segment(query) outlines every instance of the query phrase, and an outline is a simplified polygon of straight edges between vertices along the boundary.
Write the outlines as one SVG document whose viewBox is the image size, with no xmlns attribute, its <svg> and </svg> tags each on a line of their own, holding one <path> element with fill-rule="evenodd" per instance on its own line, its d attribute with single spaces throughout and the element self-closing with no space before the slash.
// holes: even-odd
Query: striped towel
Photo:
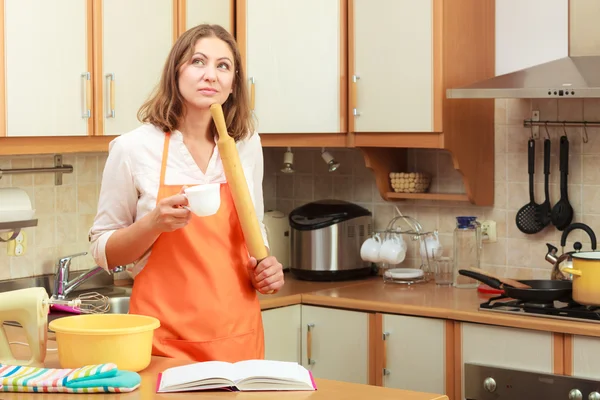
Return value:
<svg viewBox="0 0 600 400">
<path fill-rule="evenodd" d="M 91 393 L 110 392 L 114 393 L 129 392 L 136 390 L 142 381 L 140 377 L 136 372 L 118 370 L 116 364 L 108 363 L 104 364 L 91 365 L 75 369 L 56 369 L 8 365 L 0 364 L 0 391 L 9 392 L 50 392 L 73 393 Z"/>
</svg>

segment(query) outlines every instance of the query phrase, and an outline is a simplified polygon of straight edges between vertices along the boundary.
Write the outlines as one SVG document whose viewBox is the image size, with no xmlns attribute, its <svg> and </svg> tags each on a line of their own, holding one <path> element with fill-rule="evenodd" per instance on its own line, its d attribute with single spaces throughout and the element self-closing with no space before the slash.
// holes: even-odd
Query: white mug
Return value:
<svg viewBox="0 0 600 400">
<path fill-rule="evenodd" d="M 439 240 L 439 235 L 436 230 L 433 235 L 430 235 L 424 238 L 420 243 L 420 253 L 422 258 L 437 258 L 441 256 L 443 251 L 443 247 Z"/>
<path fill-rule="evenodd" d="M 381 244 L 381 240 L 378 234 L 364 241 L 361 247 L 360 252 L 361 257 L 363 261 L 374 262 L 376 263 L 380 261 L 380 257 L 379 255 Z"/>
<path fill-rule="evenodd" d="M 398 264 L 405 260 L 406 253 L 406 245 L 397 236 L 394 236 L 389 239 L 386 239 L 382 245 L 380 251 L 380 255 L 382 260 L 390 264 Z"/>
<path fill-rule="evenodd" d="M 209 216 L 215 214 L 218 210 L 220 206 L 220 183 L 213 183 L 209 184 L 196 185 L 185 189 L 184 194 L 188 200 L 188 204 L 187 208 L 192 212 L 198 216 Z"/>
</svg>

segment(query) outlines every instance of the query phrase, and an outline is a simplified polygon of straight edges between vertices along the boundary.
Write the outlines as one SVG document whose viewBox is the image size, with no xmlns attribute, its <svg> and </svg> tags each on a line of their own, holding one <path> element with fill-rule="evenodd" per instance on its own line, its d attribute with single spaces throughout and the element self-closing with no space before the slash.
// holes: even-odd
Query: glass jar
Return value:
<svg viewBox="0 0 600 400">
<path fill-rule="evenodd" d="M 454 249 L 453 286 L 459 288 L 475 288 L 479 286 L 479 281 L 459 274 L 459 270 L 471 268 L 480 268 L 480 261 L 482 245 L 481 224 L 472 216 L 460 216 L 456 217 L 457 225 L 454 231 Z"/>
</svg>

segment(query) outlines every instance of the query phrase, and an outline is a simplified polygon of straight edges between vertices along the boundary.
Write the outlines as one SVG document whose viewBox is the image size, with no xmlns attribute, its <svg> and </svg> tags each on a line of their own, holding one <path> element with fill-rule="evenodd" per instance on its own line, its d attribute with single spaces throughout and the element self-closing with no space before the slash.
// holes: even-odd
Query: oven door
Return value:
<svg viewBox="0 0 600 400">
<path fill-rule="evenodd" d="M 466 363 L 464 367 L 464 388 L 465 400 L 531 400 L 536 399 L 543 400 L 600 400 L 600 381 L 596 381 L 568 376 L 502 368 L 485 365 Z"/>
</svg>

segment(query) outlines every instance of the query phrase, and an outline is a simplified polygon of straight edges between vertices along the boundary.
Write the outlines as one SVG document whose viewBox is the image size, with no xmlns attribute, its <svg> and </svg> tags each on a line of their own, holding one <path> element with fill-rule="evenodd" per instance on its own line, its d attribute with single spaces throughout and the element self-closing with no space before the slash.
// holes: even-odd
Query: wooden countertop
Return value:
<svg viewBox="0 0 600 400">
<path fill-rule="evenodd" d="M 262 310 L 298 304 L 304 304 L 333 307 L 371 312 L 390 313 L 437 318 L 502 326 L 600 337 L 600 323 L 592 322 L 577 322 L 552 318 L 509 314 L 487 311 L 479 311 L 479 306 L 495 295 L 481 294 L 475 289 L 461 289 L 450 287 L 438 287 L 433 283 L 417 284 L 409 286 L 396 283 L 384 283 L 382 277 L 375 276 L 360 280 L 336 282 L 315 282 L 298 280 L 287 271 L 285 277 L 285 284 L 281 291 L 273 295 L 259 295 Z"/>
<path fill-rule="evenodd" d="M 374 312 L 389 313 L 448 319 L 452 320 L 554 332 L 559 333 L 576 334 L 600 337 L 600 323 L 592 322 L 577 322 L 538 316 L 516 315 L 487 311 L 479 311 L 479 306 L 490 298 L 497 295 L 481 294 L 475 289 L 464 289 L 437 286 L 433 283 L 416 284 L 410 286 L 394 283 L 384 283 L 382 279 L 366 282 L 361 284 L 337 288 L 330 288 L 302 294 L 301 298 L 302 304 L 316 305 Z"/>
<path fill-rule="evenodd" d="M 398 399 L 409 400 L 448 400 L 448 396 L 416 392 L 321 379 L 315 379 L 318 390 L 309 392 L 255 392 L 251 393 L 205 392 L 173 393 L 156 394 L 156 381 L 158 374 L 168 368 L 189 363 L 188 361 L 158 357 L 153 357 L 149 367 L 139 373 L 142 379 L 141 385 L 135 392 L 120 394 L 74 394 L 12 393 L 0 392 L 0 400 L 55 400 L 78 399 L 98 400 L 109 399 L 129 400 L 138 399 L 148 400 L 153 399 L 201 399 L 205 400 L 236 399 L 288 399 L 335 400 L 339 399 L 350 400 L 394 400 Z M 4 326 L 9 341 L 24 341 L 24 335 L 21 327 Z M 45 366 L 49 368 L 60 368 L 56 352 L 49 352 L 47 356 Z M 28 349 L 24 349 L 23 346 L 12 345 L 13 351 L 16 357 L 23 358 L 28 354 Z M 56 342 L 48 340 L 47 348 L 56 348 Z"/>
</svg>

